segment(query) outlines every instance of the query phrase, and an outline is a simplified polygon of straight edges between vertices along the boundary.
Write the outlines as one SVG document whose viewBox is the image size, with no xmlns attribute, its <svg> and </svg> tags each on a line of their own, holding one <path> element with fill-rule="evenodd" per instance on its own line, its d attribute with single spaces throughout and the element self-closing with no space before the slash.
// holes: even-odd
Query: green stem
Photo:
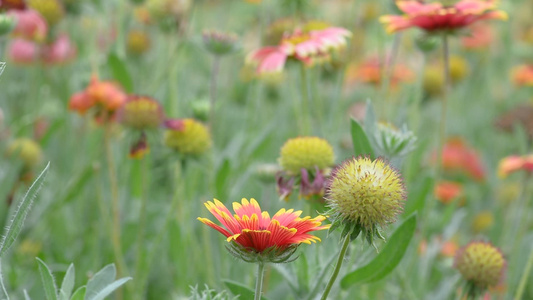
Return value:
<svg viewBox="0 0 533 300">
<path fill-rule="evenodd" d="M 302 118 L 302 128 L 301 135 L 309 135 L 311 128 L 311 114 L 309 106 L 310 100 L 310 96 L 308 83 L 308 79 L 306 67 L 304 64 L 301 64 L 300 74 L 301 76 L 301 96 L 302 94 L 301 104 L 302 110 L 301 114 Z"/>
<path fill-rule="evenodd" d="M 164 236 L 168 233 L 168 228 L 170 224 L 178 209 L 180 201 L 183 201 L 182 197 L 182 188 L 184 185 L 184 172 L 183 163 L 180 157 L 176 163 L 175 170 L 174 178 L 174 182 L 179 183 L 175 189 L 170 208 L 167 212 L 164 221 L 163 226 L 154 240 L 152 249 L 148 256 L 146 270 L 150 270 L 156 254 Z M 145 282 L 149 272 L 147 271 L 142 276 L 141 282 Z"/>
<path fill-rule="evenodd" d="M 321 300 L 326 300 L 333 285 L 340 271 L 342 264 L 350 243 L 350 235 L 346 235 L 344 242 L 342 247 L 333 273 L 327 285 L 323 295 L 322 294 Z"/>
<path fill-rule="evenodd" d="M 255 293 L 254 300 L 260 300 L 261 298 L 262 290 L 263 286 L 264 268 L 265 265 L 264 262 L 260 261 L 259 263 L 258 261 L 257 275 Z"/>
<path fill-rule="evenodd" d="M 438 156 L 436 170 L 435 178 L 439 179 L 441 171 L 442 165 L 442 158 L 446 133 L 447 105 L 450 87 L 450 79 L 449 56 L 448 36 L 445 33 L 442 37 L 443 51 L 444 78 L 444 87 L 442 99 L 441 116 L 439 132 Z"/>
<path fill-rule="evenodd" d="M 213 129 L 214 122 L 215 118 L 215 108 L 217 92 L 217 81 L 219 70 L 220 62 L 220 58 L 217 54 L 214 57 L 212 68 L 210 84 L 210 106 L 209 127 L 212 131 Z"/>
<path fill-rule="evenodd" d="M 105 153 L 107 162 L 108 174 L 110 182 L 111 194 L 112 216 L 112 226 L 111 230 L 112 243 L 116 261 L 117 263 L 117 277 L 121 278 L 125 271 L 125 267 L 124 258 L 122 252 L 121 238 L 120 209 L 118 190 L 118 186 L 117 175 L 111 147 L 111 124 L 107 123 L 104 128 L 104 141 Z M 123 298 L 120 291 L 117 295 L 118 300 Z"/>
<path fill-rule="evenodd" d="M 533 265 L 533 246 L 532 244 L 532 249 L 530 250 L 530 254 L 525 268 L 520 281 L 519 286 L 517 290 L 515 295 L 514 300 L 518 300 L 522 299 L 522 296 L 524 292 L 529 275 L 531 272 Z"/>
<path fill-rule="evenodd" d="M 138 228 L 136 261 L 135 272 L 135 279 L 136 283 L 134 286 L 135 291 L 134 293 L 134 297 L 138 297 L 138 299 L 143 299 L 144 293 L 144 282 L 140 280 L 142 279 L 141 273 L 150 271 L 145 269 L 145 249 L 144 244 L 145 238 L 147 197 L 146 198 L 147 182 L 147 174 L 148 170 L 147 165 L 147 158 L 144 158 L 140 161 L 141 165 L 141 171 L 140 169 L 141 177 L 141 205 L 139 215 L 139 221 Z"/>
</svg>

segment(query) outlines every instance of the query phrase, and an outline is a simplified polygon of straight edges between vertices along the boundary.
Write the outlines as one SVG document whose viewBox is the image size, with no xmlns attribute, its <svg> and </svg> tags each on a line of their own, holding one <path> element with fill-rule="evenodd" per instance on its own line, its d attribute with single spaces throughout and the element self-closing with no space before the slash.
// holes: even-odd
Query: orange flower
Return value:
<svg viewBox="0 0 533 300">
<path fill-rule="evenodd" d="M 77 93 L 72 96 L 69 102 L 69 109 L 76 111 L 80 114 L 84 114 L 90 109 L 95 108 L 96 110 L 95 116 L 98 118 L 102 118 L 106 119 L 113 116 L 115 111 L 125 103 L 127 99 L 127 96 L 123 90 L 115 83 L 108 81 L 100 81 L 95 75 L 85 90 Z"/>
<path fill-rule="evenodd" d="M 350 64 L 347 69 L 346 81 L 350 84 L 359 81 L 369 84 L 376 85 L 380 85 L 383 79 L 384 64 L 376 57 L 373 57 L 366 60 L 362 63 L 358 65 Z M 390 83 L 393 87 L 402 82 L 406 82 L 411 80 L 415 77 L 412 71 L 404 65 L 400 64 L 396 64 L 390 78 Z"/>
<path fill-rule="evenodd" d="M 461 40 L 462 45 L 465 49 L 472 50 L 487 49 L 491 44 L 494 38 L 492 30 L 490 26 L 486 25 L 478 24 L 473 25 L 475 26 L 471 26 L 471 31 L 470 35 L 462 37 Z"/>
<path fill-rule="evenodd" d="M 387 32 L 391 33 L 413 27 L 419 28 L 431 33 L 436 32 L 451 32 L 463 28 L 480 20 L 489 19 L 499 19 L 503 20 L 507 19 L 507 15 L 504 11 L 496 10 L 496 0 L 489 0 L 485 1 L 479 0 L 461 0 L 453 5 L 447 6 L 438 2 L 428 3 L 421 3 L 418 1 L 400 1 L 396 2 L 398 8 L 406 14 L 401 16 L 393 15 L 388 15 L 380 17 L 380 22 L 385 23 Z"/>
<path fill-rule="evenodd" d="M 463 188 L 461 184 L 447 181 L 443 181 L 438 183 L 435 187 L 434 192 L 435 197 L 443 204 L 447 204 L 451 202 L 459 197 L 463 194 Z"/>
<path fill-rule="evenodd" d="M 485 170 L 477 152 L 466 144 L 462 138 L 450 138 L 444 146 L 442 154 L 442 166 L 444 170 L 452 172 L 463 172 L 474 179 L 480 181 L 485 180 Z"/>
<path fill-rule="evenodd" d="M 512 75 L 514 83 L 518 86 L 533 86 L 533 65 L 522 65 L 515 67 L 512 72 Z"/>
<path fill-rule="evenodd" d="M 505 178 L 510 174 L 517 171 L 522 170 L 527 171 L 525 172 L 533 173 L 533 154 L 523 156 L 509 156 L 501 160 L 499 164 L 498 170 L 498 174 L 501 178 Z"/>
<path fill-rule="evenodd" d="M 330 225 L 320 226 L 325 217 L 321 216 L 313 218 L 308 217 L 300 218 L 301 211 L 297 211 L 281 209 L 271 218 L 267 211 L 262 211 L 257 201 L 253 198 L 249 201 L 243 198 L 241 203 L 235 202 L 233 204 L 234 215 L 219 201 L 215 198 L 214 202 L 208 201 L 205 205 L 208 209 L 224 227 L 218 225 L 206 218 L 197 218 L 203 223 L 215 229 L 227 237 L 228 242 L 233 241 L 247 251 L 260 254 L 269 251 L 273 249 L 282 251 L 292 246 L 298 245 L 302 243 L 310 244 L 321 239 L 308 233 L 310 232 L 329 228 Z"/>
</svg>

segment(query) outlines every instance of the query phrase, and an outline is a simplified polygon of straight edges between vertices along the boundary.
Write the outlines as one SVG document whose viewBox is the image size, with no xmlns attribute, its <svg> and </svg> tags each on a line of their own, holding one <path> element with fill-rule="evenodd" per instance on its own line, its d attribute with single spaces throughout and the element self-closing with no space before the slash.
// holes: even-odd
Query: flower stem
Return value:
<svg viewBox="0 0 533 300">
<path fill-rule="evenodd" d="M 256 284 L 254 300 L 260 300 L 261 298 L 262 290 L 263 286 L 264 268 L 265 265 L 264 262 L 260 261 L 258 263 Z"/>
<path fill-rule="evenodd" d="M 301 134 L 306 135 L 310 134 L 311 126 L 310 122 L 311 114 L 309 105 L 310 101 L 310 95 L 309 91 L 307 71 L 305 65 L 301 63 L 300 75 L 301 73 L 301 93 L 302 97 L 301 101 L 302 113 L 301 111 L 302 121 L 302 128 Z"/>
<path fill-rule="evenodd" d="M 519 286 L 514 297 L 514 300 L 518 300 L 522 299 L 522 296 L 524 292 L 529 275 L 531 272 L 533 265 L 533 247 L 532 247 L 527 263 L 521 278 L 520 281 Z"/>
<path fill-rule="evenodd" d="M 210 83 L 210 107 L 209 124 L 209 128 L 212 130 L 215 118 L 215 108 L 217 92 L 217 80 L 219 71 L 220 61 L 220 57 L 216 55 L 215 55 L 213 60 L 211 76 Z"/>
<path fill-rule="evenodd" d="M 444 142 L 446 134 L 446 125 L 447 109 L 447 105 L 450 87 L 450 77 L 449 58 L 449 54 L 448 37 L 445 33 L 442 37 L 443 52 L 444 86 L 442 98 L 441 116 L 439 132 L 438 157 L 435 177 L 438 179 L 440 175 L 442 164 L 442 159 L 444 146 Z"/>
<path fill-rule="evenodd" d="M 331 277 L 321 298 L 321 300 L 326 300 L 333 285 L 339 273 L 350 242 L 350 235 L 346 235 L 345 239 L 338 258 L 334 271 Z"/>
<path fill-rule="evenodd" d="M 111 194 L 112 216 L 112 227 L 111 236 L 113 248 L 117 265 L 117 277 L 121 278 L 125 270 L 125 265 L 122 252 L 121 239 L 120 216 L 120 209 L 118 191 L 118 184 L 117 177 L 111 146 L 111 124 L 107 123 L 104 128 L 104 141 L 105 153 L 107 162 L 108 174 L 110 182 Z M 122 295 L 119 289 L 119 294 L 117 294 L 117 299 L 122 299 Z"/>
<path fill-rule="evenodd" d="M 134 296 L 139 299 L 143 299 L 144 293 L 144 284 L 142 274 L 142 272 L 147 272 L 150 270 L 146 270 L 146 262 L 145 247 L 144 243 L 145 239 L 146 215 L 147 198 L 146 196 L 147 184 L 147 180 L 148 164 L 146 156 L 139 162 L 141 165 L 140 175 L 141 177 L 141 192 L 140 196 L 141 204 L 139 215 L 139 219 L 137 241 L 135 275 L 135 279 L 136 283 L 134 288 L 135 290 Z"/>
</svg>

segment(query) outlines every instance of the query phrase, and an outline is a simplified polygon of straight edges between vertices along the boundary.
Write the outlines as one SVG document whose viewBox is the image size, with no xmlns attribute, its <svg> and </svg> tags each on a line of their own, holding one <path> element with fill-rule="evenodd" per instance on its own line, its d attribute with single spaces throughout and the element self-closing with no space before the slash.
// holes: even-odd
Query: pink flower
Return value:
<svg viewBox="0 0 533 300">
<path fill-rule="evenodd" d="M 446 6 L 438 2 L 428 3 L 422 3 L 418 1 L 398 1 L 397 6 L 406 15 L 386 15 L 381 17 L 379 21 L 386 25 L 387 32 L 391 33 L 413 27 L 417 27 L 429 32 L 444 31 L 451 31 L 463 28 L 480 20 L 489 19 L 496 19 L 507 20 L 507 14 L 500 10 L 496 10 L 496 0 L 490 0 L 486 1 L 478 0 L 462 0 L 453 5 Z"/>
<path fill-rule="evenodd" d="M 336 27 L 331 27 L 321 30 L 312 30 L 305 32 L 297 28 L 292 34 L 287 34 L 283 37 L 278 46 L 268 46 L 254 51 L 247 56 L 247 63 L 257 64 L 256 72 L 259 74 L 277 72 L 281 72 L 288 58 L 293 58 L 302 62 L 306 65 L 310 65 L 319 60 L 329 57 L 331 51 L 338 49 L 346 44 L 346 38 L 350 37 L 351 33 L 347 29 Z"/>
<path fill-rule="evenodd" d="M 37 11 L 30 9 L 24 10 L 10 10 L 7 14 L 13 15 L 17 21 L 16 25 L 12 33 L 13 35 L 21 38 L 26 39 L 37 41 L 43 41 L 47 34 L 48 30 L 48 26 L 45 20 Z"/>
<path fill-rule="evenodd" d="M 14 39 L 9 45 L 7 50 L 9 59 L 16 64 L 31 64 L 37 62 L 38 50 L 38 46 L 34 42 L 21 39 Z"/>
<path fill-rule="evenodd" d="M 69 61 L 75 57 L 76 53 L 76 48 L 72 43 L 68 35 L 63 34 L 57 38 L 54 42 L 48 45 L 43 46 L 41 54 L 41 58 L 45 64 L 58 64 L 65 63 Z"/>
</svg>

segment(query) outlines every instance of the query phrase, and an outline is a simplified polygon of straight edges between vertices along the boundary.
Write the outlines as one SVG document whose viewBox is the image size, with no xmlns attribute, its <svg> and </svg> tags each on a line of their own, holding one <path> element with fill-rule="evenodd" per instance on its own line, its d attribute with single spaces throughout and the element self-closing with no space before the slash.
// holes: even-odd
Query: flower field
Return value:
<svg viewBox="0 0 533 300">
<path fill-rule="evenodd" d="M 443 299 L 533 299 L 533 3 L 529 0 L 455 0 L 427 1 L 397 0 L 0 0 L 0 223 L 5 228 L 0 239 L 0 299 L 94 300 L 101 299 Z"/>
</svg>

